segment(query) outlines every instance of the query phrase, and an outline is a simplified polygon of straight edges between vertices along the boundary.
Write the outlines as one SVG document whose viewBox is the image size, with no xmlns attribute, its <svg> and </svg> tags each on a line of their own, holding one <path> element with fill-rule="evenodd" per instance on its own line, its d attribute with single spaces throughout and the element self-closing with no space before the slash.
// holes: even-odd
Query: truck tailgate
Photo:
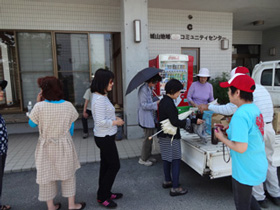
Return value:
<svg viewBox="0 0 280 210">
<path fill-rule="evenodd" d="M 231 175 L 231 160 L 227 164 L 224 160 L 223 153 L 223 147 L 221 141 L 216 145 L 211 144 L 211 139 L 209 134 L 207 144 L 200 143 L 200 138 L 195 134 L 190 134 L 181 128 L 181 133 L 182 139 L 181 143 L 182 153 L 182 160 L 201 175 L 207 175 L 212 179 Z M 228 160 L 229 156 L 229 150 L 225 150 L 225 159 Z"/>
<path fill-rule="evenodd" d="M 223 147 L 221 141 L 216 145 L 211 144 L 211 137 L 209 134 L 207 144 L 200 143 L 200 138 L 195 134 L 190 134 L 181 128 L 181 137 L 182 139 L 181 144 L 182 156 L 182 160 L 202 176 L 205 175 L 209 176 L 212 179 L 229 176 L 231 175 L 231 160 L 227 164 L 224 160 L 224 157 L 227 161 L 229 157 L 229 151 L 225 149 L 225 158 L 223 155 Z M 275 150 L 272 161 L 274 166 L 279 167 L 280 165 L 280 135 L 276 135 L 275 146 Z"/>
</svg>

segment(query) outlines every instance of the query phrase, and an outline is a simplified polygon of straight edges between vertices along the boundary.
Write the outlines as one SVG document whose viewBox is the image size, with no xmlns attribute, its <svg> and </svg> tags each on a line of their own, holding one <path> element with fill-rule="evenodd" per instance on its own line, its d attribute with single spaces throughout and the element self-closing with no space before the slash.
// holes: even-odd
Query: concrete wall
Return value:
<svg viewBox="0 0 280 210">
<path fill-rule="evenodd" d="M 267 61 L 276 60 L 280 60 L 280 25 L 279 27 L 273 28 L 269 30 L 264 31 L 263 34 L 263 44 L 261 47 L 261 61 Z M 270 50 L 271 48 L 275 48 L 276 55 L 272 56 L 271 54 L 270 56 Z"/>
<path fill-rule="evenodd" d="M 262 43 L 262 31 L 233 31 L 233 44 L 237 44 L 254 45 L 261 45 Z"/>
<path fill-rule="evenodd" d="M 121 31 L 120 12 L 120 7 L 115 7 L 99 5 L 90 5 L 82 4 L 77 0 L 77 4 L 46 2 L 14 0 L 0 0 L 0 29 L 23 29 L 46 30 L 60 30 L 83 31 L 119 32 Z"/>
<path fill-rule="evenodd" d="M 171 53 L 181 54 L 181 47 L 191 47 L 200 48 L 200 67 L 205 67 L 209 68 L 211 75 L 214 77 L 221 74 L 221 72 L 229 72 L 231 69 L 231 56 L 232 34 L 232 22 L 233 18 L 231 13 L 202 12 L 198 11 L 163 9 L 159 9 L 149 8 L 149 33 L 162 34 L 200 35 L 208 36 L 208 40 L 204 39 L 200 40 L 188 40 L 184 39 L 178 40 L 154 39 L 149 39 L 149 55 L 150 59 L 155 58 L 158 54 Z M 209 36 L 221 36 L 229 39 L 229 50 L 221 50 L 221 41 L 216 40 L 212 41 L 209 40 Z M 188 23 L 193 25 L 193 30 L 188 30 L 187 27 Z M 191 19 L 187 18 L 190 14 L 194 17 Z"/>
<path fill-rule="evenodd" d="M 148 65 L 148 8 L 146 0 L 121 0 L 122 28 L 122 56 L 123 78 L 123 85 L 124 94 L 128 85 L 131 80 L 137 73 L 139 71 L 147 67 Z M 124 111 L 126 124 L 125 131 L 128 139 L 135 139 L 143 137 L 143 130 L 139 127 L 138 122 L 138 113 L 137 115 L 138 105 L 137 90 L 135 90 L 124 98 Z M 141 43 L 134 43 L 134 28 L 133 21 L 137 19 L 141 20 Z"/>
</svg>

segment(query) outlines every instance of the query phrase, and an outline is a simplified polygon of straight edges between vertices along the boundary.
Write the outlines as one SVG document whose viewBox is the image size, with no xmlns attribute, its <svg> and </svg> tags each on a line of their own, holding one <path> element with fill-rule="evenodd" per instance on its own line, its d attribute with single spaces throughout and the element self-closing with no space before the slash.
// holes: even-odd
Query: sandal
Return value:
<svg viewBox="0 0 280 210">
<path fill-rule="evenodd" d="M 61 207 L 61 203 L 57 203 L 55 204 L 56 210 L 59 210 Z"/>
<path fill-rule="evenodd" d="M 171 188 L 172 186 L 172 181 L 164 181 L 162 184 L 162 186 L 165 190 L 167 188 Z"/>
<path fill-rule="evenodd" d="M 86 207 L 86 203 L 84 202 L 83 202 L 78 203 L 82 205 L 81 206 L 79 209 L 68 209 L 71 210 L 81 210 L 85 208 Z"/>
<path fill-rule="evenodd" d="M 123 197 L 123 194 L 121 193 L 112 193 L 110 198 L 111 200 L 115 199 L 119 199 Z"/>
<path fill-rule="evenodd" d="M 98 203 L 104 206 L 104 207 L 111 208 L 116 208 L 117 206 L 117 204 L 113 201 L 110 199 L 108 199 L 103 202 L 99 200 L 98 199 Z"/>
<path fill-rule="evenodd" d="M 0 210 L 10 210 L 11 208 L 11 206 L 7 205 L 1 205 L 0 208 Z"/>
<path fill-rule="evenodd" d="M 183 195 L 189 192 L 188 191 L 188 190 L 181 187 L 177 188 L 171 188 L 170 192 L 170 196 L 178 196 Z"/>
</svg>

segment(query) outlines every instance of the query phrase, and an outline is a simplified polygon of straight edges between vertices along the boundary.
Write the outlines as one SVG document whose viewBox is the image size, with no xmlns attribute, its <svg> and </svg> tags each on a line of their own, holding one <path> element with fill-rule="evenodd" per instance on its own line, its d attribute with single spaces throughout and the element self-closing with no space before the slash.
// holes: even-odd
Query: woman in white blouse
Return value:
<svg viewBox="0 0 280 210">
<path fill-rule="evenodd" d="M 118 205 L 112 200 L 121 198 L 124 195 L 120 193 L 112 193 L 111 190 L 113 184 L 116 176 L 120 168 L 120 164 L 119 157 L 115 141 L 115 136 L 117 132 L 117 126 L 122 126 L 125 122 L 120 118 L 115 116 L 115 108 L 107 97 L 107 93 L 112 90 L 113 84 L 114 75 L 111 71 L 103 69 L 98 69 L 95 74 L 94 78 L 91 85 L 92 99 L 91 106 L 92 114 L 94 121 L 94 136 L 97 147 L 100 149 L 100 154 L 101 160 L 100 165 L 99 184 L 99 188 L 97 192 L 97 201 L 104 206 L 109 208 L 113 208 Z"/>
</svg>

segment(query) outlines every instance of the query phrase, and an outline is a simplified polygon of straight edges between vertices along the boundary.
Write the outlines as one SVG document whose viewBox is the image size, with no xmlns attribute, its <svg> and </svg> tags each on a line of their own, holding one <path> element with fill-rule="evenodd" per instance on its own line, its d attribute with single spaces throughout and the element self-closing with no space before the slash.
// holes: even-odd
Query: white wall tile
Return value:
<svg viewBox="0 0 280 210">
<path fill-rule="evenodd" d="M 18 29 L 51 30 L 62 30 L 85 31 L 117 32 L 120 32 L 120 7 L 115 7 L 100 5 L 91 5 L 79 4 L 79 1 L 77 0 L 77 4 L 73 4 L 48 2 L 42 2 L 15 0 L 0 0 L 0 29 Z"/>
<path fill-rule="evenodd" d="M 191 47 L 200 48 L 200 67 L 208 67 L 213 77 L 220 75 L 223 72 L 229 72 L 231 69 L 231 54 L 232 32 L 232 13 L 203 12 L 199 11 L 177 10 L 167 9 L 149 8 L 149 12 L 148 16 L 149 22 L 149 34 L 153 33 L 158 34 L 178 34 L 201 35 L 207 36 L 212 35 L 225 37 L 229 39 L 230 47 L 228 50 L 221 50 L 221 41 L 198 40 L 173 40 L 151 39 L 149 41 L 149 55 L 150 59 L 155 58 L 158 54 L 173 53 L 181 54 L 181 47 Z M 188 23 L 193 25 L 193 30 L 189 31 L 187 28 Z M 190 21 L 187 15 L 192 15 L 193 17 Z"/>
</svg>

